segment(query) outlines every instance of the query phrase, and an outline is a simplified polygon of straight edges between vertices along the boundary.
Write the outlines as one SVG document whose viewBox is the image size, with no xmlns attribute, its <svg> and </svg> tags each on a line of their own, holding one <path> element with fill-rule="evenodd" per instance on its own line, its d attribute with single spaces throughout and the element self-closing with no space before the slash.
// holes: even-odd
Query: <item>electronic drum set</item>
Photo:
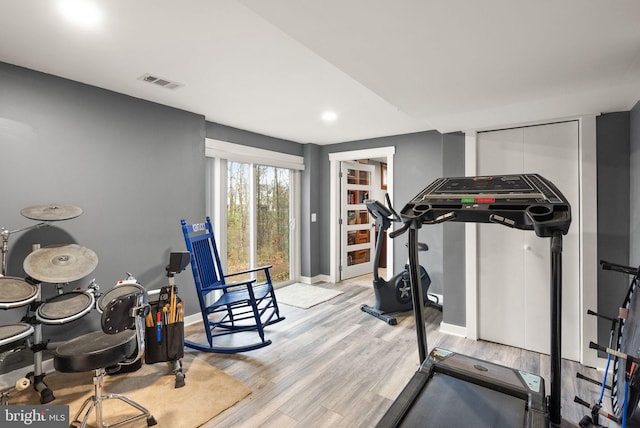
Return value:
<svg viewBox="0 0 640 428">
<path fill-rule="evenodd" d="M 9 393 L 14 390 L 23 390 L 32 385 L 39 394 L 41 404 L 51 402 L 55 397 L 44 381 L 45 374 L 42 368 L 42 352 L 47 349 L 55 349 L 61 342 L 44 342 L 42 331 L 42 325 L 63 325 L 79 319 L 91 312 L 94 307 L 100 312 L 104 309 L 102 302 L 107 302 L 121 294 L 126 292 L 128 283 L 137 281 L 131 275 L 124 281 L 119 281 L 114 288 L 103 295 L 98 292 L 99 287 L 93 279 L 86 290 L 77 289 L 72 291 L 64 292 L 64 287 L 70 283 L 81 279 L 93 272 L 98 263 L 98 256 L 91 250 L 76 244 L 42 247 L 33 244 L 32 251 L 24 260 L 23 269 L 27 275 L 26 279 L 6 275 L 8 243 L 11 234 L 36 228 L 50 224 L 47 222 L 66 220 L 79 216 L 82 212 L 81 208 L 71 205 L 59 205 L 51 204 L 25 208 L 20 212 L 24 217 L 42 222 L 35 225 L 14 231 L 1 228 L 2 246 L 2 273 L 0 277 L 0 309 L 5 310 L 23 307 L 27 308 L 26 313 L 20 322 L 0 326 L 0 366 L 9 354 L 30 348 L 34 356 L 34 371 L 17 381 L 14 387 L 0 393 L 0 404 L 7 404 Z M 55 296 L 42 301 L 41 283 L 55 284 L 57 291 Z"/>
</svg>

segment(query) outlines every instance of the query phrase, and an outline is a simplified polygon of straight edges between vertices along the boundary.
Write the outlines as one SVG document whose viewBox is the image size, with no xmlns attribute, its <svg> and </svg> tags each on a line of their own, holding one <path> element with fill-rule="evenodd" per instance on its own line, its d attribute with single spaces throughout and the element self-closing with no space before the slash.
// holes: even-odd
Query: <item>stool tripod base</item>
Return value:
<svg viewBox="0 0 640 428">
<path fill-rule="evenodd" d="M 100 428 L 105 428 L 114 427 L 126 424 L 139 419 L 146 418 L 147 422 L 147 426 L 152 426 L 158 423 L 146 408 L 122 394 L 111 393 L 111 394 L 102 395 L 102 386 L 105 373 L 105 369 L 96 369 L 93 377 L 94 387 L 94 395 L 86 399 L 76 414 L 73 421 L 70 424 L 71 427 L 78 427 L 82 428 L 86 427 L 89 417 L 94 410 L 96 417 L 96 426 Z M 104 423 L 102 417 L 103 413 L 102 404 L 107 399 L 117 399 L 122 401 L 137 409 L 139 413 L 116 422 L 109 424 Z"/>
<path fill-rule="evenodd" d="M 26 379 L 33 385 L 33 389 L 40 394 L 40 404 L 46 404 L 53 401 L 55 397 L 53 392 L 44 381 L 46 373 L 36 374 L 34 372 L 30 372 L 26 374 Z"/>
</svg>

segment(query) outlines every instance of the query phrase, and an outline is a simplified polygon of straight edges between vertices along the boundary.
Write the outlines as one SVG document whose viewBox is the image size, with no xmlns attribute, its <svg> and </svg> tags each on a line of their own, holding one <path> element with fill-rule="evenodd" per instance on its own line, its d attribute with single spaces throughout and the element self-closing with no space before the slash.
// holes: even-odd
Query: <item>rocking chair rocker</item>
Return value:
<svg viewBox="0 0 640 428">
<path fill-rule="evenodd" d="M 188 224 L 183 218 L 181 223 L 187 249 L 191 257 L 191 264 L 208 344 L 203 344 L 185 340 L 185 346 L 205 352 L 232 354 L 254 350 L 270 345 L 272 341 L 265 339 L 264 327 L 286 319 L 280 315 L 269 270 L 271 266 L 265 266 L 225 275 L 222 269 L 210 219 L 206 217 L 205 223 Z M 248 344 L 242 344 L 235 346 L 227 346 L 214 343 L 217 338 L 239 332 L 256 333 L 259 339 Z M 265 280 L 250 279 L 227 283 L 227 278 L 249 274 L 256 276 L 261 273 Z"/>
</svg>

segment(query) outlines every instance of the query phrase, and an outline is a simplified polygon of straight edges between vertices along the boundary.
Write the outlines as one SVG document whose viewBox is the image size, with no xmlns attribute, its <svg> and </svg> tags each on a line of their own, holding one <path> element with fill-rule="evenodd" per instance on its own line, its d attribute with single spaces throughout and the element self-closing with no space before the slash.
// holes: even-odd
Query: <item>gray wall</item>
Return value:
<svg viewBox="0 0 640 428">
<path fill-rule="evenodd" d="M 461 326 L 466 326 L 466 295 L 465 230 L 464 223 L 447 222 L 443 224 L 443 270 L 444 274 L 443 283 L 444 304 L 443 313 L 443 323 Z M 465 176 L 465 139 L 463 133 L 443 134 L 442 150 L 443 154 L 443 176 L 448 177 Z"/>
<path fill-rule="evenodd" d="M 329 216 L 330 184 L 329 154 L 340 152 L 391 146 L 395 146 L 394 167 L 394 187 L 393 200 L 394 208 L 399 212 L 406 203 L 432 181 L 442 176 L 442 135 L 435 131 L 424 132 L 356 141 L 332 145 L 321 146 L 321 154 L 323 165 L 323 171 L 319 185 L 320 190 L 317 194 L 322 202 L 319 217 L 320 229 L 324 231 L 320 237 L 321 259 L 319 273 L 329 274 L 330 269 L 330 220 Z M 441 294 L 443 281 L 442 264 L 442 225 L 424 227 L 419 234 L 419 239 L 429 245 L 429 251 L 420 255 L 421 263 L 428 271 L 432 279 L 432 291 Z M 407 239 L 406 234 L 393 240 L 394 250 L 394 264 L 395 272 L 401 272 L 407 260 L 407 251 L 405 246 Z"/>
<path fill-rule="evenodd" d="M 629 264 L 633 266 L 640 266 L 640 102 L 638 102 L 630 112 L 630 230 L 630 255 Z"/>
<path fill-rule="evenodd" d="M 629 250 L 630 246 L 629 231 L 630 209 L 629 196 L 630 192 L 629 133 L 629 112 L 619 112 L 600 115 L 597 119 L 597 194 L 598 202 L 597 207 L 598 227 L 597 245 L 598 259 L 625 265 L 629 264 Z M 631 279 L 626 275 L 598 268 L 598 303 L 597 312 L 610 316 L 616 316 L 625 296 Z M 606 321 L 598 321 L 598 342 L 607 344 L 611 323 Z"/>
<path fill-rule="evenodd" d="M 147 289 L 157 288 L 166 283 L 164 268 L 170 251 L 181 251 L 185 249 L 180 227 L 180 218 L 202 218 L 204 214 L 204 150 L 205 120 L 201 116 L 0 62 L 0 146 L 2 150 L 1 174 L 3 187 L 0 211 L 1 226 L 11 231 L 38 223 L 19 214 L 24 207 L 52 203 L 77 205 L 85 211 L 79 217 L 25 232 L 12 234 L 9 243 L 8 276 L 25 277 L 22 265 L 33 244 L 60 245 L 75 243 L 93 250 L 99 257 L 98 266 L 90 275 L 68 286 L 67 291 L 77 287 L 85 288 L 93 277 L 106 292 L 127 272 L 132 272 Z M 58 340 L 99 328 L 99 317 L 95 311 L 83 319 L 61 326 L 44 326 L 45 339 Z M 196 312 L 198 308 L 190 270 L 177 277 L 181 297 L 186 301 L 186 313 Z M 0 323 L 18 322 L 27 308 L 0 311 Z M 55 295 L 55 286 L 43 283 L 43 298 Z"/>
<path fill-rule="evenodd" d="M 302 259 L 301 268 L 301 276 L 312 278 L 320 272 L 321 249 L 318 244 L 322 235 L 318 220 L 311 222 L 311 214 L 315 213 L 317 219 L 320 208 L 322 204 L 319 198 L 313 197 L 317 192 L 317 188 L 321 176 L 323 164 L 321 156 L 320 146 L 313 144 L 306 144 L 303 149 L 305 161 L 305 169 L 302 175 L 301 204 L 301 222 L 302 226 L 301 241 L 301 255 Z"/>
</svg>

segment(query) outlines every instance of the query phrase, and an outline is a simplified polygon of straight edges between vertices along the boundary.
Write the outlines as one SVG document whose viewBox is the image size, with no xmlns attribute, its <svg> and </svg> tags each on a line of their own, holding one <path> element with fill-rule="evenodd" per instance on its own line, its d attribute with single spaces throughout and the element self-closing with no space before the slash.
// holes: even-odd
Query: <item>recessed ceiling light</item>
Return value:
<svg viewBox="0 0 640 428">
<path fill-rule="evenodd" d="M 323 121 L 328 122 L 332 122 L 336 120 L 337 118 L 337 114 L 333 111 L 325 111 L 322 115 L 321 117 Z"/>
<path fill-rule="evenodd" d="M 92 27 L 96 25 L 101 21 L 102 15 L 101 11 L 94 2 L 87 0 L 61 0 L 57 3 L 61 12 L 67 19 L 75 24 L 85 27 Z"/>
</svg>

